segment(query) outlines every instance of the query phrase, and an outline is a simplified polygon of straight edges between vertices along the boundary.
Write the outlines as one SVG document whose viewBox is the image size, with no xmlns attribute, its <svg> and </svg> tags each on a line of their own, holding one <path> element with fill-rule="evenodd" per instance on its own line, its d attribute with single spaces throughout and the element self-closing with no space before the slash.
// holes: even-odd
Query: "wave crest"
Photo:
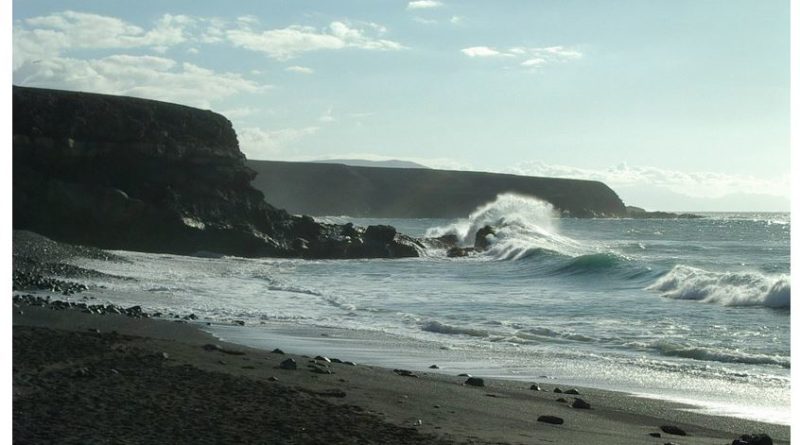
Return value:
<svg viewBox="0 0 800 445">
<path fill-rule="evenodd" d="M 789 358 L 780 356 L 754 353 L 747 353 L 735 350 L 724 350 L 720 349 L 688 346 L 684 346 L 666 342 L 657 342 L 653 347 L 662 355 L 706 361 L 713 361 L 727 363 L 738 363 L 760 365 L 775 365 L 789 369 L 791 366 Z"/>
<path fill-rule="evenodd" d="M 774 308 L 789 308 L 791 291 L 789 277 L 785 275 L 773 276 L 767 276 L 757 272 L 712 272 L 697 268 L 683 265 L 678 265 L 645 289 L 661 292 L 661 296 L 666 298 L 692 300 L 720 304 L 730 306 L 762 306 Z"/>
<path fill-rule="evenodd" d="M 420 328 L 424 331 L 443 334 L 458 335 L 466 335 L 476 337 L 488 337 L 490 332 L 478 329 L 461 327 L 449 325 L 433 320 L 421 324 Z"/>
<path fill-rule="evenodd" d="M 491 245 L 486 254 L 501 259 L 520 259 L 546 250 L 570 256 L 574 256 L 588 252 L 579 243 L 558 233 L 556 211 L 550 203 L 534 198 L 508 193 L 498 194 L 495 200 L 477 208 L 465 219 L 461 219 L 449 225 L 428 229 L 426 237 L 438 237 L 455 234 L 461 247 L 473 246 L 476 233 L 482 228 L 488 225 L 495 229 L 495 235 L 491 237 Z"/>
</svg>

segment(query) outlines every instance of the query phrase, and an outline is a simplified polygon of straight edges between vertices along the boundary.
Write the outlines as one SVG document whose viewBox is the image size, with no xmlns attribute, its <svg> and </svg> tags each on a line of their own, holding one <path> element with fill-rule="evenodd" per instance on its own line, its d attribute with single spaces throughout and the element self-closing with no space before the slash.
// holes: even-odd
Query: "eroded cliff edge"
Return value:
<svg viewBox="0 0 800 445">
<path fill-rule="evenodd" d="M 498 194 L 507 192 L 536 197 L 549 202 L 565 216 L 578 217 L 629 217 L 625 206 L 616 193 L 603 182 L 571 179 L 534 177 L 494 173 L 408 168 L 357 167 L 335 164 L 248 160 L 246 164 L 258 173 L 253 183 L 255 187 L 264 192 L 268 201 L 292 212 L 314 215 L 348 215 L 354 217 L 417 218 L 444 218 L 465 217 L 477 207 L 495 199 Z"/>
<path fill-rule="evenodd" d="M 250 186 L 256 172 L 246 167 L 231 123 L 223 116 L 212 112 L 174 104 L 135 98 L 14 86 L 13 91 L 13 227 L 30 230 L 61 241 L 104 248 L 188 254 L 204 251 L 230 255 L 326 258 L 401 257 L 418 256 L 418 243 L 387 226 L 376 226 L 364 229 L 348 225 L 319 224 L 309 217 L 294 216 L 265 202 L 263 193 Z"/>
</svg>

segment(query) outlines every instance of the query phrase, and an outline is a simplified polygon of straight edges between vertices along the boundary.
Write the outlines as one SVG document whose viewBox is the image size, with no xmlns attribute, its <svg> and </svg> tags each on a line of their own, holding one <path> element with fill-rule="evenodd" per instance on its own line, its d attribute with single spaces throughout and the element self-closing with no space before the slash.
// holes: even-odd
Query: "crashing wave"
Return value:
<svg viewBox="0 0 800 445">
<path fill-rule="evenodd" d="M 791 287 L 789 277 L 785 275 L 773 276 L 767 276 L 757 272 L 712 272 L 697 268 L 683 265 L 676 265 L 672 270 L 652 284 L 647 289 L 661 292 L 662 297 L 677 299 L 693 300 L 730 306 L 762 306 L 774 308 L 790 308 L 790 301 Z"/>
<path fill-rule="evenodd" d="M 501 259 L 518 259 L 539 253 L 543 250 L 550 251 L 569 256 L 575 256 L 589 252 L 577 242 L 558 233 L 556 212 L 552 205 L 536 198 L 521 196 L 509 193 L 497 195 L 496 200 L 479 207 L 466 218 L 445 226 L 429 229 L 426 233 L 426 237 L 435 238 L 447 235 L 455 235 L 461 248 L 473 246 L 477 232 L 485 226 L 494 227 L 495 234 L 487 236 L 490 246 L 486 254 Z"/>
</svg>

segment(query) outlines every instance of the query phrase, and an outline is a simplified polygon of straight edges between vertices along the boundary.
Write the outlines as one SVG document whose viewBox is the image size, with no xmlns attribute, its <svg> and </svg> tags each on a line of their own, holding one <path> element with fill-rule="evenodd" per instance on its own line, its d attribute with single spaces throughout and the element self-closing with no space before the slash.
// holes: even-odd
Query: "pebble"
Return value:
<svg viewBox="0 0 800 445">
<path fill-rule="evenodd" d="M 661 437 L 661 433 L 656 432 L 652 432 L 648 434 L 652 437 L 659 438 Z"/>
<path fill-rule="evenodd" d="M 466 373 L 462 373 L 457 375 L 460 377 L 473 377 L 470 374 Z"/>
<path fill-rule="evenodd" d="M 575 409 L 591 409 L 591 405 L 587 402 L 582 399 L 578 398 L 576 398 L 572 404 L 571 407 Z"/>
<path fill-rule="evenodd" d="M 297 364 L 295 360 L 290 358 L 286 360 L 285 360 L 279 364 L 280 369 L 295 370 L 297 369 Z"/>
<path fill-rule="evenodd" d="M 546 415 L 542 415 L 537 418 L 537 421 L 556 425 L 560 425 L 564 423 L 564 420 L 561 418 L 556 416 Z"/>
<path fill-rule="evenodd" d="M 319 355 L 315 357 L 315 360 L 317 360 L 328 363 L 331 363 L 331 360 L 328 358 L 323 356 L 319 356 Z"/>
<path fill-rule="evenodd" d="M 553 391 L 555 393 L 561 393 L 563 392 L 560 388 L 556 387 Z"/>
<path fill-rule="evenodd" d="M 470 377 L 463 383 L 466 385 L 481 387 L 485 387 L 485 383 L 482 378 Z"/>
<path fill-rule="evenodd" d="M 568 401 L 564 398 L 559 398 L 555 400 L 558 402 L 563 403 L 568 403 Z"/>
<path fill-rule="evenodd" d="M 169 354 L 166 352 L 162 352 L 161 355 L 162 358 L 166 360 L 167 359 L 169 359 Z"/>
<path fill-rule="evenodd" d="M 277 348 L 276 348 L 270 352 L 277 354 L 285 354 L 281 349 Z"/>
<path fill-rule="evenodd" d="M 664 425 L 659 428 L 663 431 L 663 432 L 674 435 L 685 436 L 688 434 L 682 429 L 676 426 L 672 425 Z"/>
<path fill-rule="evenodd" d="M 351 366 L 356 366 L 356 363 L 351 361 L 344 361 L 343 364 Z"/>
<path fill-rule="evenodd" d="M 537 391 L 541 391 L 541 389 L 539 385 L 535 383 L 534 383 L 530 386 L 530 390 Z"/>
<path fill-rule="evenodd" d="M 268 381 L 275 382 L 280 380 L 278 378 L 274 376 L 270 376 L 268 379 Z"/>
<path fill-rule="evenodd" d="M 429 369 L 440 369 L 439 365 L 433 364 L 429 366 Z"/>
<path fill-rule="evenodd" d="M 419 376 L 415 374 L 411 371 L 402 369 L 395 369 L 392 371 L 401 376 L 418 378 Z"/>
<path fill-rule="evenodd" d="M 576 389 L 572 388 L 573 389 L 569 389 L 565 391 L 564 390 L 564 394 L 575 395 L 580 395 L 580 394 Z"/>
</svg>

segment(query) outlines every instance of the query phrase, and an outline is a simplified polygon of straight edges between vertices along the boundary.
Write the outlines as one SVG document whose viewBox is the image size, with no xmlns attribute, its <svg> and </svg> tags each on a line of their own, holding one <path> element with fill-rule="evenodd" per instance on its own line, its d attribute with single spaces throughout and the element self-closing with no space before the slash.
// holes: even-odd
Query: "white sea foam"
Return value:
<svg viewBox="0 0 800 445">
<path fill-rule="evenodd" d="M 438 237 L 446 235 L 456 235 L 460 246 L 472 246 L 477 232 L 485 226 L 492 226 L 497 233 L 489 238 L 491 246 L 486 254 L 502 259 L 518 259 L 543 250 L 547 250 L 570 256 L 575 256 L 588 252 L 579 243 L 558 233 L 558 221 L 555 210 L 550 203 L 538 199 L 507 193 L 497 195 L 495 200 L 479 207 L 466 218 L 445 226 L 428 229 L 426 237 Z"/>
<path fill-rule="evenodd" d="M 789 277 L 785 275 L 769 276 L 756 272 L 713 272 L 694 267 L 678 265 L 646 289 L 659 291 L 664 298 L 694 300 L 731 306 L 763 306 L 775 308 L 789 308 L 791 291 Z"/>
</svg>

